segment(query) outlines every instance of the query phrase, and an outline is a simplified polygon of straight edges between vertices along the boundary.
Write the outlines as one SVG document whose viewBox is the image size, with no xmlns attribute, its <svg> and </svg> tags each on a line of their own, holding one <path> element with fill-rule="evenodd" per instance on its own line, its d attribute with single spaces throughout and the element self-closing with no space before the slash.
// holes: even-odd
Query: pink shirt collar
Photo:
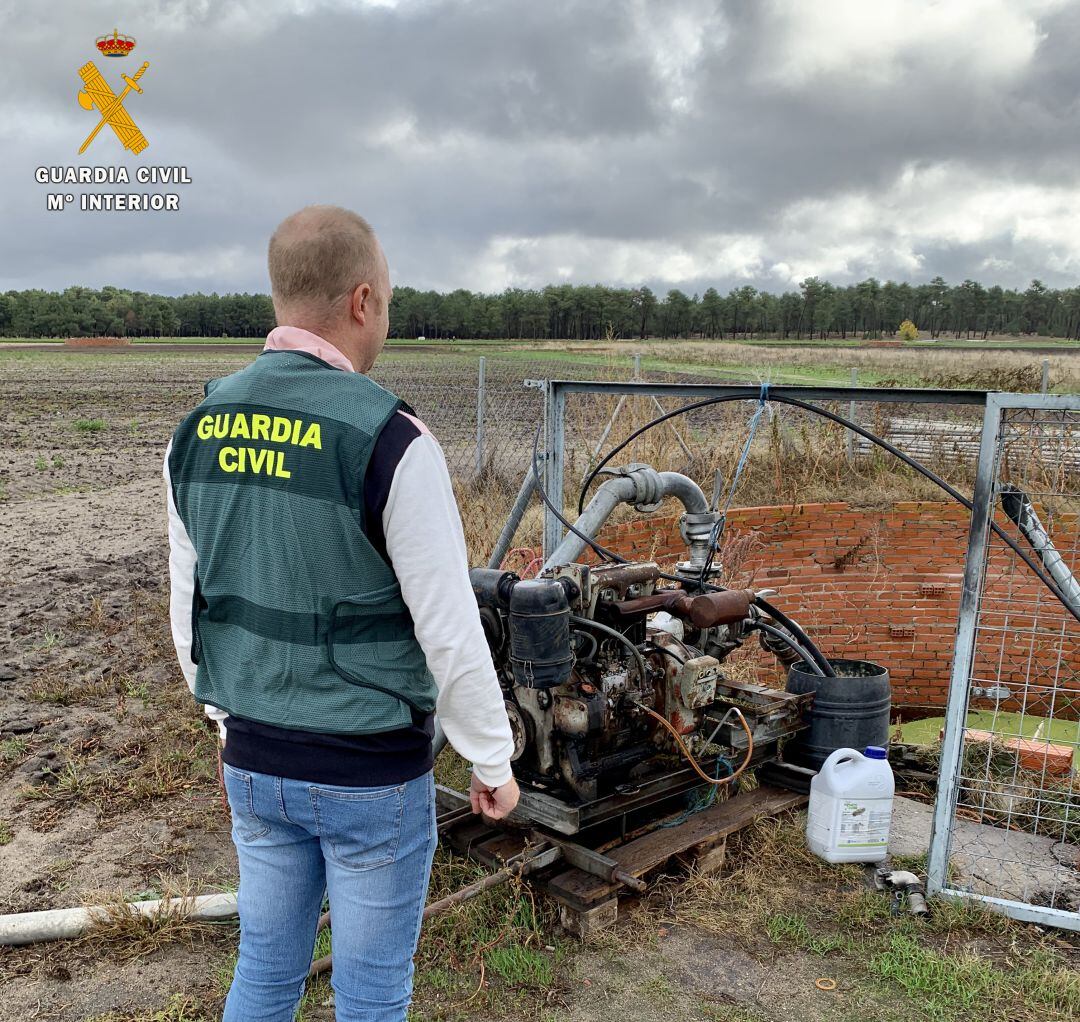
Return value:
<svg viewBox="0 0 1080 1022">
<path fill-rule="evenodd" d="M 315 356 L 336 368 L 351 372 L 355 371 L 349 359 L 335 346 L 323 338 L 304 329 L 290 326 L 278 326 L 269 333 L 263 350 L 282 350 L 303 351 Z"/>
</svg>

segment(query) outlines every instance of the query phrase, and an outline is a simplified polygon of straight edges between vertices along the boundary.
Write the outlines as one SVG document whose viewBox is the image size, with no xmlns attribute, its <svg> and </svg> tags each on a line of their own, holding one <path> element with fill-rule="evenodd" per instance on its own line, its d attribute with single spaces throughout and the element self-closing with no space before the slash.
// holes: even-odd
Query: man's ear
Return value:
<svg viewBox="0 0 1080 1022">
<path fill-rule="evenodd" d="M 371 309 L 371 301 L 372 289 L 367 283 L 357 285 L 352 294 L 350 311 L 352 316 L 362 327 L 365 323 L 366 317 Z"/>
</svg>

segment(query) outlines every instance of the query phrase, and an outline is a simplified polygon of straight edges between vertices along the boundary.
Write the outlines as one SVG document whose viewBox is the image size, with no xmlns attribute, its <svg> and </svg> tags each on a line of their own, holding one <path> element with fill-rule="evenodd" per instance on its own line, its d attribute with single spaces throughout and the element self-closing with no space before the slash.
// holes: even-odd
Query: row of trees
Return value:
<svg viewBox="0 0 1080 1022">
<path fill-rule="evenodd" d="M 38 290 L 14 291 L 0 294 L 0 336 L 31 337 L 114 336 L 136 337 L 221 336 L 257 337 L 265 335 L 275 324 L 270 297 L 257 294 L 191 294 L 173 297 L 109 287 L 98 290 L 82 287 L 72 287 L 60 292 Z"/>
<path fill-rule="evenodd" d="M 481 294 L 459 289 L 446 294 L 397 286 L 390 311 L 390 332 L 393 337 L 570 339 L 633 338 L 873 338 L 893 335 L 903 320 L 912 320 L 932 336 L 981 337 L 997 334 L 1057 336 L 1080 340 L 1080 287 L 1054 290 L 1035 279 L 1025 291 L 984 286 L 970 279 L 951 287 L 939 276 L 922 286 L 871 279 L 842 288 L 811 276 L 798 289 L 777 295 L 746 286 L 721 295 L 714 287 L 692 296 L 674 288 L 661 298 L 648 288 L 614 288 L 596 285 L 552 285 L 539 290 L 508 289 L 500 294 Z M 262 336 L 274 326 L 274 315 L 269 296 L 257 294 L 190 294 L 172 297 L 108 287 L 98 290 L 74 286 L 62 292 L 32 290 L 0 294 L 0 336 L 62 337 L 71 336 Z"/>
</svg>

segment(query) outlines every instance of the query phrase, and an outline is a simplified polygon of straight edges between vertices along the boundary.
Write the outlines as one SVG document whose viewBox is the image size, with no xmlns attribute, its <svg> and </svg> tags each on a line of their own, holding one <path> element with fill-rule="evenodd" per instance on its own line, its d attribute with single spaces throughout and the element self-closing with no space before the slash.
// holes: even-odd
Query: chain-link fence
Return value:
<svg viewBox="0 0 1080 1022">
<path fill-rule="evenodd" d="M 525 381 L 554 379 L 760 385 L 761 379 L 750 371 L 713 368 L 700 372 L 641 368 L 640 359 L 574 356 L 537 358 L 439 353 L 422 361 L 414 355 L 384 355 L 372 375 L 411 403 L 442 443 L 452 474 L 461 481 L 486 474 L 517 483 L 528 469 L 535 432 L 543 417 L 543 393 Z M 832 410 L 859 421 L 912 456 L 950 472 L 961 482 L 970 483 L 978 450 L 982 411 L 971 407 L 843 402 L 830 404 Z M 588 464 L 648 418 L 678 406 L 679 400 L 615 397 L 568 409 L 568 457 L 574 470 L 586 471 Z M 830 429 L 797 409 L 770 406 L 760 435 L 789 459 L 819 452 L 841 453 L 847 461 L 863 460 L 869 473 L 883 460 L 879 447 L 850 431 Z M 664 467 L 698 470 L 723 467 L 717 445 L 744 432 L 747 405 L 696 412 L 662 430 L 676 462 Z M 772 384 L 815 385 L 823 382 L 822 378 L 798 372 L 771 372 Z M 851 385 L 858 386 L 858 373 L 852 369 Z"/>
<path fill-rule="evenodd" d="M 498 354 L 481 357 L 440 352 L 418 354 L 386 352 L 371 375 L 409 403 L 440 442 L 455 483 L 468 548 L 474 563 L 484 563 L 493 549 L 523 479 L 530 468 L 536 432 L 544 420 L 544 392 L 525 382 L 555 378 L 630 380 L 640 369 L 633 358 L 580 357 L 573 353 L 533 357 Z M 519 543 L 530 548 L 540 546 L 540 509 L 533 504 L 519 533 Z M 681 378 L 671 373 L 642 373 L 649 377 Z"/>
<path fill-rule="evenodd" d="M 635 378 L 676 382 L 705 382 L 716 377 L 702 374 L 641 370 L 639 360 L 595 358 L 588 360 L 573 357 L 536 359 L 520 357 L 439 354 L 420 363 L 415 356 L 384 355 L 373 371 L 373 377 L 410 403 L 442 444 L 452 475 L 462 480 L 485 474 L 520 481 L 529 464 L 536 429 L 543 419 L 543 395 L 539 389 L 527 386 L 525 381 L 557 378 L 581 380 L 629 380 Z"/>
<path fill-rule="evenodd" d="M 544 420 L 544 390 L 525 381 L 567 380 L 685 384 L 761 384 L 753 369 L 712 367 L 659 370 L 641 366 L 639 359 L 565 352 L 532 357 L 499 354 L 483 357 L 436 351 L 432 353 L 385 353 L 372 375 L 407 400 L 439 439 L 458 487 L 467 539 L 473 559 L 485 559 L 493 548 L 523 478 L 530 469 L 534 439 Z M 867 439 L 799 408 L 768 402 L 735 491 L 730 496 L 734 507 L 844 501 L 862 505 L 912 499 L 941 500 L 942 491 Z M 981 412 L 981 394 L 972 405 L 841 400 L 826 402 L 826 408 L 860 423 L 926 464 L 964 492 L 971 492 Z M 647 433 L 618 457 L 617 463 L 637 461 L 690 475 L 710 494 L 717 486 L 727 494 L 746 436 L 752 400 L 697 409 Z M 579 486 L 601 457 L 645 422 L 686 402 L 679 396 L 579 394 L 566 407 L 563 458 L 566 510 L 573 511 Z M 824 379 L 800 370 L 782 371 L 771 368 L 770 383 L 811 387 Z M 534 549 L 541 544 L 536 506 L 527 515 L 518 542 Z"/>
</svg>

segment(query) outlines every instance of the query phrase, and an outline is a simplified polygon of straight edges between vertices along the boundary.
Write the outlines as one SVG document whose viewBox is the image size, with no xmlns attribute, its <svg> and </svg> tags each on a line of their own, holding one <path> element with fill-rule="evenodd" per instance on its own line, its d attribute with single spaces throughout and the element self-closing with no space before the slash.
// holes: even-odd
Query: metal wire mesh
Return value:
<svg viewBox="0 0 1080 1022">
<path fill-rule="evenodd" d="M 768 400 L 734 496 L 737 506 L 782 505 L 816 502 L 849 501 L 865 506 L 899 500 L 947 500 L 941 489 L 868 439 L 811 411 Z M 981 403 L 903 403 L 869 394 L 861 401 L 813 401 L 815 405 L 851 420 L 900 449 L 962 491 L 970 493 L 975 471 L 982 416 Z M 755 401 L 751 399 L 704 407 L 679 416 L 633 441 L 617 455 L 615 463 L 646 462 L 659 469 L 685 472 L 701 484 L 708 495 L 716 485 L 726 494 L 744 446 Z M 567 397 L 564 466 L 568 504 L 575 505 L 578 485 L 598 461 L 645 423 L 663 412 L 676 410 L 694 399 L 682 397 L 573 393 Z M 714 378 L 655 374 L 642 375 L 657 382 L 716 383 Z M 758 387 L 758 379 L 723 380 Z"/>
<path fill-rule="evenodd" d="M 979 595 L 962 611 L 942 767 L 942 782 L 930 874 L 945 892 L 986 898 L 1018 917 L 1080 929 L 1080 793 L 1076 783 L 1076 765 L 1080 750 L 1080 645 L 1077 621 L 1013 550 L 989 531 L 992 520 L 1044 564 L 1076 607 L 1080 607 L 1073 571 L 1080 573 L 1080 399 L 1023 400 L 1000 398 L 986 411 L 990 421 L 979 470 L 987 503 L 984 525 L 973 527 L 968 574 Z M 1030 500 L 1030 516 L 1023 509 L 1018 490 Z M 973 881 L 955 881 L 952 868 Z"/>
<path fill-rule="evenodd" d="M 441 354 L 424 360 L 420 372 L 416 355 L 383 354 L 372 376 L 411 403 L 441 442 L 453 476 L 463 480 L 487 473 L 516 484 L 528 468 L 534 434 L 543 417 L 543 393 L 525 386 L 525 381 L 546 379 L 642 381 L 664 383 L 718 383 L 758 385 L 762 379 L 744 370 L 711 367 L 703 372 L 644 369 L 632 359 L 570 354 L 557 358 Z M 828 407 L 856 420 L 950 478 L 970 483 L 978 450 L 981 409 L 960 406 L 833 404 Z M 680 399 L 610 399 L 602 395 L 580 395 L 568 409 L 567 434 L 568 480 L 576 470 L 583 475 L 592 461 L 648 418 L 681 405 Z M 757 445 L 761 452 L 774 448 L 781 458 L 798 458 L 814 452 L 841 453 L 849 462 L 860 461 L 866 473 L 878 465 L 894 467 L 871 442 L 792 408 L 771 405 Z M 742 439 L 749 406 L 739 405 L 702 410 L 660 431 L 672 450 L 668 467 L 703 474 L 725 466 L 722 453 L 731 438 Z M 817 384 L 822 379 L 796 372 L 774 373 L 772 383 Z"/>
</svg>

